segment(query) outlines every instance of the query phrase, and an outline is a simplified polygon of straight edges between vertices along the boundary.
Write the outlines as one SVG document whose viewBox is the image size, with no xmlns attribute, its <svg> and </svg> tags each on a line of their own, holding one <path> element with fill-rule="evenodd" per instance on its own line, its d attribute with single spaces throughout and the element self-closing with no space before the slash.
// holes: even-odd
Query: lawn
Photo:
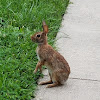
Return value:
<svg viewBox="0 0 100 100">
<path fill-rule="evenodd" d="M 37 45 L 31 42 L 33 41 L 30 40 L 30 36 L 36 32 L 41 31 L 42 29 L 42 22 L 44 19 L 49 27 L 48 40 L 50 45 L 54 46 L 54 40 L 58 31 L 64 14 L 67 6 L 69 2 L 69 0 L 0 0 L 0 100 L 29 100 L 32 98 L 34 98 L 34 92 L 37 86 L 37 82 L 39 77 L 42 76 L 39 72 L 37 74 L 33 74 L 37 61 L 37 59 L 35 51 Z"/>
</svg>

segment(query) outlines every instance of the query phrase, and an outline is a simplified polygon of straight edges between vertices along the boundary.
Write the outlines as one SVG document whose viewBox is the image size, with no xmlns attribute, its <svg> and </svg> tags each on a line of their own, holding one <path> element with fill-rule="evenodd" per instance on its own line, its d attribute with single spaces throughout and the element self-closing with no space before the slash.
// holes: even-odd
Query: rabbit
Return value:
<svg viewBox="0 0 100 100">
<path fill-rule="evenodd" d="M 31 40 L 36 43 L 38 44 L 36 51 L 38 58 L 39 61 L 38 62 L 34 71 L 35 74 L 39 68 L 41 72 L 42 70 L 42 65 L 45 65 L 47 68 L 49 73 L 50 79 L 50 81 L 42 82 L 39 83 L 39 85 L 43 85 L 50 84 L 46 86 L 48 87 L 47 88 L 55 87 L 60 85 L 64 84 L 64 83 L 68 78 L 70 73 L 70 69 L 69 65 L 62 55 L 55 50 L 54 51 L 53 47 L 48 44 L 47 39 L 48 27 L 45 22 L 44 20 L 43 23 L 43 32 L 38 32 L 31 36 Z"/>
</svg>

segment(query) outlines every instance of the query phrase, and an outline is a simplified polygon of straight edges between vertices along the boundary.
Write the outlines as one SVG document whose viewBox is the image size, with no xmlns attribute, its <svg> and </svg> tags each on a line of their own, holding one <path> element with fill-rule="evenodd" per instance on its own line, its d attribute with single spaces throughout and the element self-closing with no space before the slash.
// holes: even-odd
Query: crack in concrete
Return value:
<svg viewBox="0 0 100 100">
<path fill-rule="evenodd" d="M 96 80 L 90 79 L 78 78 L 74 78 L 70 77 L 69 79 L 71 79 L 82 80 L 93 81 L 100 82 L 100 80 Z"/>
</svg>

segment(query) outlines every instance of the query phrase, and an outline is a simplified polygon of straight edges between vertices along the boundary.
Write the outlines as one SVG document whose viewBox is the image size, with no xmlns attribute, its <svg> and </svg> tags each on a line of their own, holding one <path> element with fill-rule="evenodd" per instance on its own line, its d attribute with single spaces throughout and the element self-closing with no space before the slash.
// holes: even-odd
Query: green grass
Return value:
<svg viewBox="0 0 100 100">
<path fill-rule="evenodd" d="M 29 100 L 32 98 L 34 98 L 34 92 L 36 88 L 38 79 L 41 75 L 42 76 L 39 72 L 37 74 L 33 74 L 37 61 L 37 59 L 35 51 L 37 45 L 33 43 L 32 42 L 30 39 L 30 35 L 34 34 L 34 33 L 42 30 L 42 19 L 43 21 L 44 19 L 49 27 L 49 31 L 48 38 L 49 44 L 54 45 L 54 40 L 60 26 L 61 21 L 64 13 L 69 2 L 69 0 L 15 0 L 0 0 L 0 100 Z"/>
</svg>

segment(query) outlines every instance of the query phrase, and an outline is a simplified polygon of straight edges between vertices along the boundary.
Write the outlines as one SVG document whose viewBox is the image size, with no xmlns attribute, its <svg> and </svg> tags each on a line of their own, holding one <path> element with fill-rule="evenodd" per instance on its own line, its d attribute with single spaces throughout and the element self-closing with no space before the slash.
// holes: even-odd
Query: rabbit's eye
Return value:
<svg viewBox="0 0 100 100">
<path fill-rule="evenodd" d="M 37 35 L 37 37 L 40 37 L 40 35 Z"/>
</svg>

